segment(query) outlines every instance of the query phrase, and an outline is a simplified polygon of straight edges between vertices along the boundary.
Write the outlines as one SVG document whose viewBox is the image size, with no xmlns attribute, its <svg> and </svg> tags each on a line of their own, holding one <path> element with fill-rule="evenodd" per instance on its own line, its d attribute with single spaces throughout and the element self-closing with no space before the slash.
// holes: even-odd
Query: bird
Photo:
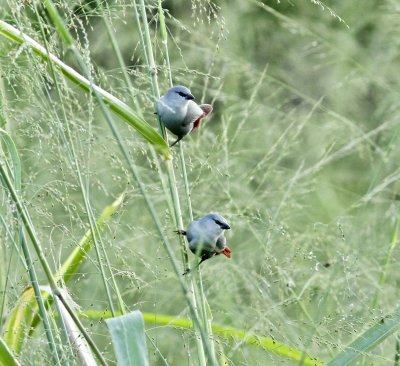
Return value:
<svg viewBox="0 0 400 366">
<path fill-rule="evenodd" d="M 177 232 L 182 235 L 185 235 L 189 244 L 189 248 L 192 253 L 200 257 L 200 261 L 197 266 L 197 267 L 203 262 L 208 259 L 221 254 L 225 255 L 227 258 L 231 258 L 231 249 L 226 244 L 226 239 L 223 231 L 231 229 L 226 219 L 217 213 L 209 213 L 204 216 L 190 223 L 186 230 L 178 230 Z M 186 270 L 185 275 L 190 271 Z"/>
<path fill-rule="evenodd" d="M 177 140 L 170 145 L 171 148 L 176 144 L 185 136 L 200 125 L 201 120 L 211 112 L 213 108 L 208 104 L 202 104 L 198 105 L 194 100 L 194 96 L 188 88 L 184 86 L 179 85 L 171 87 L 157 102 L 156 107 L 156 113 L 166 128 L 172 133 L 177 136 Z"/>
</svg>

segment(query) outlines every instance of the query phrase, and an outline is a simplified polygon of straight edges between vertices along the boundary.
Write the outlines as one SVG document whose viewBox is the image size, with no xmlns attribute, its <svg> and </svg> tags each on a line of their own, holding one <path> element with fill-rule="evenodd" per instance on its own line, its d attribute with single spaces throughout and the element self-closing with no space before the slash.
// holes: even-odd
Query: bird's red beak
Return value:
<svg viewBox="0 0 400 366">
<path fill-rule="evenodd" d="M 231 258 L 231 249 L 227 246 L 220 252 L 226 256 L 226 257 Z"/>
</svg>

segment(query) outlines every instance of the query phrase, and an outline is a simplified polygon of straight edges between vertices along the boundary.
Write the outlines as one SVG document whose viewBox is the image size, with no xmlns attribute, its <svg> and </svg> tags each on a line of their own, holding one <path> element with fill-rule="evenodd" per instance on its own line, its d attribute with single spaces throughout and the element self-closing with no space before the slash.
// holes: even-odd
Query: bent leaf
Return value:
<svg viewBox="0 0 400 366">
<path fill-rule="evenodd" d="M 299 362 L 302 361 L 302 365 L 307 366 L 324 366 L 325 364 L 321 361 L 308 355 L 304 355 L 303 351 L 290 347 L 271 338 L 255 334 L 248 333 L 244 330 L 232 327 L 228 327 L 214 324 L 212 327 L 212 332 L 220 337 L 228 339 L 234 338 L 239 339 L 245 344 L 257 347 L 269 352 L 271 352 L 283 358 Z M 162 314 L 148 313 L 143 313 L 143 318 L 146 323 L 161 326 L 170 326 L 174 328 L 193 329 L 193 324 L 191 320 L 171 316 Z M 107 311 L 100 311 L 93 310 L 83 312 L 82 315 L 91 319 L 98 319 L 111 318 L 111 312 Z"/>
<path fill-rule="evenodd" d="M 0 366 L 19 366 L 20 364 L 17 359 L 16 359 L 7 345 L 1 337 L 0 338 Z"/>
<path fill-rule="evenodd" d="M 167 143 L 160 134 L 132 109 L 122 101 L 98 86 L 91 84 L 89 80 L 84 77 L 72 68 L 64 63 L 53 54 L 47 53 L 46 49 L 30 37 L 11 25 L 1 20 L 0 21 L 0 34 L 14 42 L 21 45 L 23 44 L 27 45 L 38 55 L 47 61 L 51 61 L 63 75 L 87 92 L 91 92 L 92 88 L 101 97 L 106 105 L 134 128 L 149 142 L 154 145 L 156 151 L 167 159 L 171 159 L 171 153 Z"/>
<path fill-rule="evenodd" d="M 29 287 L 24 291 L 11 312 L 7 317 L 5 325 L 2 331 L 2 334 L 6 343 L 16 354 L 20 353 L 26 337 L 32 333 L 37 325 L 40 321 L 38 306 L 33 289 Z M 86 257 L 86 255 L 93 245 L 92 232 L 88 230 L 75 249 L 69 256 L 54 276 L 56 282 L 60 282 L 61 278 L 66 284 L 72 276 L 77 270 L 79 266 Z M 112 215 L 122 203 L 124 195 L 120 195 L 112 204 L 104 208 L 97 221 L 97 225 L 100 231 L 103 229 L 106 222 L 110 219 Z M 48 292 L 42 291 L 43 302 L 48 306 L 53 303 L 53 298 Z"/>
</svg>

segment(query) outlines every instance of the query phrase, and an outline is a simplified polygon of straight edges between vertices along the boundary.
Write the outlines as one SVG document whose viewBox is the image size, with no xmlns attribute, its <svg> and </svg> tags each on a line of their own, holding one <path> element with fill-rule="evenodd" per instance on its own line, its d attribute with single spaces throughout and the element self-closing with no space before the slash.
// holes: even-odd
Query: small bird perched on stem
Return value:
<svg viewBox="0 0 400 366">
<path fill-rule="evenodd" d="M 156 106 L 157 114 L 161 121 L 170 132 L 177 136 L 177 140 L 170 145 L 171 148 L 173 146 L 185 136 L 200 125 L 201 120 L 211 112 L 213 108 L 208 104 L 203 104 L 199 105 L 193 101 L 194 97 L 188 88 L 181 86 L 174 86 L 168 90 L 166 94 L 159 99 Z"/>
<path fill-rule="evenodd" d="M 189 244 L 189 248 L 194 254 L 199 256 L 201 259 L 197 266 L 197 267 L 206 260 L 212 257 L 222 254 L 229 258 L 231 257 L 231 249 L 226 244 L 226 239 L 224 235 L 224 231 L 230 229 L 230 227 L 225 218 L 216 213 L 210 213 L 190 223 L 186 230 L 177 230 L 178 233 L 186 236 Z M 184 275 L 188 273 L 188 269 L 184 274 Z"/>
</svg>

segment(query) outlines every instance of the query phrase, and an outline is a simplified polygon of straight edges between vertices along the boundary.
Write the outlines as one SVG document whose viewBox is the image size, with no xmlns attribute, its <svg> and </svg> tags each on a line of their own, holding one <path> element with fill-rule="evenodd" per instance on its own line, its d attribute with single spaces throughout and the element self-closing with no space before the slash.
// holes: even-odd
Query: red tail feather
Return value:
<svg viewBox="0 0 400 366">
<path fill-rule="evenodd" d="M 211 105 L 207 104 L 202 104 L 198 106 L 204 111 L 202 112 L 204 112 L 202 116 L 197 119 L 194 123 L 193 129 L 194 129 L 198 128 L 200 124 L 202 119 L 210 113 L 211 113 L 212 109 L 213 109 Z"/>
<path fill-rule="evenodd" d="M 198 128 L 200 124 L 203 117 L 204 116 L 200 117 L 194 122 L 193 130 L 194 129 Z"/>
</svg>

